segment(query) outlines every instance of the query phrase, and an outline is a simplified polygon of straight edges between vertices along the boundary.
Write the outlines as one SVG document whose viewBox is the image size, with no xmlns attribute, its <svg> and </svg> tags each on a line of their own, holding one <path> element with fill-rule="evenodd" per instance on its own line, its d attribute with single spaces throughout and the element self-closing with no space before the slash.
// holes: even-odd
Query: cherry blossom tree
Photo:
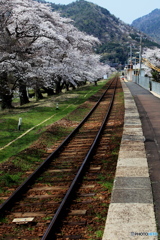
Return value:
<svg viewBox="0 0 160 240">
<path fill-rule="evenodd" d="M 160 49 L 158 48 L 149 49 L 151 48 L 145 48 L 143 52 L 143 58 L 145 58 L 149 60 L 152 64 L 158 67 L 160 67 Z"/>
<path fill-rule="evenodd" d="M 148 76 L 152 76 L 154 80 L 160 82 L 160 49 L 158 48 L 148 49 L 150 48 L 145 48 L 143 52 L 143 56 L 142 54 L 145 63 L 148 67 L 148 71 L 147 69 L 146 73 Z"/>
<path fill-rule="evenodd" d="M 93 48 L 100 43 L 98 39 L 81 32 L 76 29 L 71 23 L 70 19 L 60 17 L 59 13 L 52 12 L 49 5 L 30 0 L 0 0 L 0 83 L 0 95 L 2 99 L 2 108 L 12 108 L 12 102 L 13 92 L 18 88 L 20 92 L 21 105 L 28 102 L 26 91 L 26 87 L 33 87 L 38 95 L 38 93 L 40 88 L 52 89 L 55 88 L 58 93 L 65 85 L 67 89 L 71 85 L 75 87 L 82 82 L 88 81 L 92 82 L 97 80 L 97 78 L 102 77 L 106 72 L 109 66 L 102 66 L 99 61 L 99 57 L 93 53 Z"/>
</svg>

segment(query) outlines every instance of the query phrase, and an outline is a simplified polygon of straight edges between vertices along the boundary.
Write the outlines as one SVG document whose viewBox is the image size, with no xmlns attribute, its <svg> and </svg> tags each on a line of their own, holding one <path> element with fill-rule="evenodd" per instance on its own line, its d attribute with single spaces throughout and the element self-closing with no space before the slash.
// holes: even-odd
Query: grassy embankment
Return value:
<svg viewBox="0 0 160 240">
<path fill-rule="evenodd" d="M 50 125 L 66 116 L 74 110 L 82 103 L 86 101 L 90 96 L 96 93 L 99 89 L 103 87 L 106 81 L 99 81 L 97 87 L 91 84 L 72 91 L 48 98 L 46 97 L 42 100 L 36 103 L 34 99 L 28 104 L 24 106 L 20 107 L 16 107 L 15 109 L 8 111 L 0 111 L 0 162 L 4 162 L 10 157 L 18 153 L 28 147 L 41 136 L 41 134 L 45 131 L 47 126 Z M 19 131 L 18 129 L 18 124 L 19 118 L 22 118 L 22 123 Z M 81 115 L 79 111 L 79 115 L 75 116 L 75 121 L 80 121 Z M 58 140 L 58 138 L 61 138 L 61 134 L 54 136 L 55 140 Z M 59 108 L 57 111 L 56 107 L 57 102 Z M 87 109 L 82 109 L 81 111 L 87 111 Z M 76 119 L 77 117 L 80 119 Z"/>
</svg>

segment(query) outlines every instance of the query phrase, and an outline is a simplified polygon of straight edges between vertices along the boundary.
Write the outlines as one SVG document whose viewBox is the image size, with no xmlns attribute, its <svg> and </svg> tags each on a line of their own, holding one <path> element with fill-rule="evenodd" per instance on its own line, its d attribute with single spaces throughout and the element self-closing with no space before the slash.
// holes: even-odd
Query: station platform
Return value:
<svg viewBox="0 0 160 240">
<path fill-rule="evenodd" d="M 135 83 L 131 82 L 124 82 L 123 80 L 122 84 L 124 92 L 125 114 L 123 134 L 120 149 L 117 165 L 116 172 L 112 194 L 104 232 L 102 240 L 158 240 L 158 230 L 160 227 L 160 98 L 159 98 Z"/>
</svg>

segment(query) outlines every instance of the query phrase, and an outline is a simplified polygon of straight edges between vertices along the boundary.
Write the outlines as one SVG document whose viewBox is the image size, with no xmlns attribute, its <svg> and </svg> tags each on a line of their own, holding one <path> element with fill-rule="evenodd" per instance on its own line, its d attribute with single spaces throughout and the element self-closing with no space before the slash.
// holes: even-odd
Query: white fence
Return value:
<svg viewBox="0 0 160 240">
<path fill-rule="evenodd" d="M 154 82 L 152 80 L 152 86 L 151 87 L 153 88 L 150 90 L 160 95 L 160 83 Z"/>
<path fill-rule="evenodd" d="M 133 75 L 132 77 L 132 81 L 138 84 L 144 88 L 150 91 L 154 91 L 152 92 L 159 94 L 160 96 L 160 83 L 159 83 L 152 81 L 152 79 L 148 77 L 137 76 Z"/>
</svg>

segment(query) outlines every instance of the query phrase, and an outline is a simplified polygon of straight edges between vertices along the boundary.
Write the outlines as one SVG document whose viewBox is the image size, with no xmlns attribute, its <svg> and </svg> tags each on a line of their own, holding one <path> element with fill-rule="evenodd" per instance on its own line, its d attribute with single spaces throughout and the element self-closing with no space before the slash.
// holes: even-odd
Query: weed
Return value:
<svg viewBox="0 0 160 240">
<path fill-rule="evenodd" d="M 1 176 L 0 177 L 0 182 L 6 183 L 5 184 L 6 186 L 10 186 L 14 184 L 19 182 L 21 175 L 21 173 L 13 174 L 11 175 L 10 173 L 6 173 Z"/>
<path fill-rule="evenodd" d="M 101 214 L 97 213 L 95 218 L 95 222 L 101 222 L 101 221 L 103 217 L 102 218 Z"/>
<path fill-rule="evenodd" d="M 46 216 L 48 217 L 44 217 L 43 220 L 48 221 L 46 220 L 51 220 L 53 218 L 50 216 Z"/>
<path fill-rule="evenodd" d="M 42 176 L 38 178 L 37 181 L 40 182 L 38 181 L 43 181 L 44 180 L 44 176 L 43 178 Z"/>
<path fill-rule="evenodd" d="M 0 217 L 0 223 L 7 223 L 8 222 L 6 218 L 2 217 Z"/>
<path fill-rule="evenodd" d="M 48 195 L 52 195 L 53 193 L 49 191 L 47 193 Z"/>
<path fill-rule="evenodd" d="M 109 181 L 105 182 L 99 182 L 102 186 L 103 188 L 108 190 L 109 192 L 110 193 L 111 193 L 113 186 L 113 182 L 107 182 Z"/>
<path fill-rule="evenodd" d="M 63 179 L 64 175 L 59 175 L 58 173 L 57 178 L 59 179 Z"/>
<path fill-rule="evenodd" d="M 93 232 L 93 226 L 89 225 L 87 227 L 89 232 Z"/>
<path fill-rule="evenodd" d="M 114 156 L 117 156 L 118 154 L 118 153 L 117 149 L 114 149 L 111 154 Z"/>
<path fill-rule="evenodd" d="M 28 231 L 32 231 L 36 228 L 32 227 L 28 227 L 27 229 Z"/>
<path fill-rule="evenodd" d="M 102 238 L 103 235 L 103 231 L 101 230 L 97 230 L 95 233 L 95 234 L 97 238 Z"/>
<path fill-rule="evenodd" d="M 100 175 L 98 177 L 100 181 L 104 181 L 106 178 L 106 176 Z"/>
</svg>

